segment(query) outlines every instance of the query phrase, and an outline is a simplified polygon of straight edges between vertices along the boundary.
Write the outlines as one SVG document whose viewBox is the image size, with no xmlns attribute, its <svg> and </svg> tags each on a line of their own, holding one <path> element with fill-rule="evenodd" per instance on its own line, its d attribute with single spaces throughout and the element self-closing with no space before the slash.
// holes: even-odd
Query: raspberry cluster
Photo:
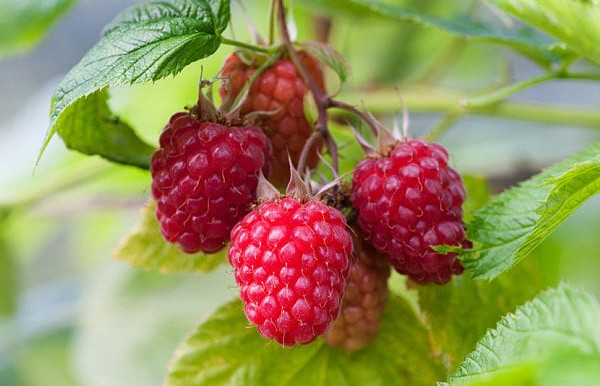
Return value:
<svg viewBox="0 0 600 386">
<path fill-rule="evenodd" d="M 307 92 L 307 87 L 290 59 L 281 59 L 261 73 L 251 85 L 247 96 L 242 107 L 242 113 L 262 112 L 259 119 L 259 124 L 271 141 L 274 153 L 271 180 L 276 186 L 284 186 L 289 178 L 288 153 L 295 167 L 304 145 L 313 132 L 311 125 L 307 120 L 304 113 L 304 98 Z M 259 64 L 244 62 L 239 54 L 232 54 L 226 61 L 221 73 L 224 78 L 229 79 L 219 89 L 222 99 L 237 97 L 257 68 Z M 320 64 L 316 58 L 304 52 L 298 52 L 300 60 L 320 89 L 324 91 L 324 79 Z M 318 152 L 322 146 L 322 142 L 318 141 L 310 151 L 307 163 L 309 167 L 314 168 L 319 161 Z"/>
<path fill-rule="evenodd" d="M 352 239 L 346 228 L 346 221 L 341 212 L 318 201 L 312 200 L 304 203 L 292 198 L 284 198 L 277 201 L 268 201 L 261 204 L 236 225 L 232 232 L 232 242 L 227 256 L 235 271 L 235 279 L 240 288 L 240 293 L 247 317 L 264 337 L 274 339 L 281 344 L 287 346 L 297 343 L 308 344 L 325 332 L 338 315 L 349 267 L 349 257 L 352 252 Z"/>
<path fill-rule="evenodd" d="M 354 170 L 353 183 L 354 205 L 358 212 L 358 224 L 375 248 L 387 254 L 391 263 L 399 273 L 407 275 L 414 281 L 421 284 L 432 282 L 439 284 L 447 283 L 453 274 L 461 274 L 463 269 L 455 253 L 443 254 L 438 253 L 431 247 L 438 245 L 463 245 L 465 233 L 461 207 L 465 199 L 465 190 L 459 174 L 448 166 L 448 153 L 440 145 L 419 140 L 398 143 L 388 155 L 363 160 Z"/>
<path fill-rule="evenodd" d="M 151 158 L 152 194 L 157 203 L 156 212 L 163 236 L 168 242 L 178 242 L 182 250 L 188 253 L 202 252 L 211 253 L 221 250 L 229 239 L 231 229 L 247 211 L 251 203 L 255 200 L 259 170 L 268 176 L 271 150 L 268 138 L 255 126 L 237 127 L 227 126 L 214 122 L 201 122 L 190 114 L 182 112 L 173 115 L 160 136 L 160 147 Z"/>
<path fill-rule="evenodd" d="M 247 319 L 256 326 L 260 334 L 285 346 L 310 343 L 322 335 L 327 344 L 350 352 L 362 349 L 376 336 L 388 295 L 387 282 L 391 266 L 418 284 L 445 283 L 464 270 L 455 253 L 441 254 L 431 248 L 437 245 L 467 246 L 461 208 L 466 197 L 460 175 L 448 165 L 448 153 L 440 145 L 419 140 L 396 140 L 382 128 L 379 134 L 377 150 L 366 147 L 367 157 L 354 168 L 351 188 L 324 182 L 324 190 L 336 188 L 320 201 L 311 189 L 316 183 L 304 181 L 288 162 L 296 163 L 313 129 L 304 116 L 304 99 L 307 88 L 291 60 L 285 58 L 277 61 L 248 84 L 259 65 L 236 53 L 227 59 L 221 74 L 228 79 L 219 90 L 226 106 L 248 86 L 248 93 L 240 106 L 228 115 L 217 109 L 200 94 L 198 105 L 189 112 L 174 114 L 160 136 L 160 146 L 151 159 L 152 193 L 157 203 L 156 213 L 163 237 L 169 242 L 178 243 L 183 251 L 214 253 L 231 241 L 227 258 L 233 267 Z M 322 90 L 324 83 L 319 61 L 305 53 L 299 53 L 300 60 Z M 316 167 L 321 142 L 309 150 L 308 167 Z M 285 196 L 267 182 L 261 173 L 279 186 L 290 180 Z M 353 226 L 349 228 L 342 210 L 351 217 Z M 247 124 L 258 116 L 257 125 Z"/>
</svg>

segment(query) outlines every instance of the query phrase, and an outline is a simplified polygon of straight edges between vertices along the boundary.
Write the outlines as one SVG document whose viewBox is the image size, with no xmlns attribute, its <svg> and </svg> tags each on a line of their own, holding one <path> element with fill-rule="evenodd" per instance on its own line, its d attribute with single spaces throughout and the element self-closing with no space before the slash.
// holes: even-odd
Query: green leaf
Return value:
<svg viewBox="0 0 600 386">
<path fill-rule="evenodd" d="M 375 16 L 405 23 L 412 23 L 426 27 L 432 27 L 466 39 L 478 40 L 506 45 L 535 60 L 541 64 L 546 65 L 560 61 L 562 56 L 568 54 L 555 45 L 552 41 L 538 34 L 532 29 L 525 27 L 514 29 L 510 29 L 488 25 L 466 17 L 440 18 L 415 11 L 406 6 L 400 6 L 389 4 L 376 0 L 338 0 L 323 2 L 312 0 L 302 0 L 301 3 L 309 4 L 314 7 L 335 13 L 349 13 L 360 17 Z"/>
<path fill-rule="evenodd" d="M 597 163 L 597 156 L 600 152 L 600 143 L 595 143 L 586 149 L 559 163 L 519 185 L 493 198 L 490 203 L 474 213 L 474 219 L 467 224 L 467 238 L 475 243 L 473 249 L 462 251 L 460 255 L 463 264 L 473 277 L 491 280 L 515 265 L 532 251 L 567 217 L 586 199 L 598 191 L 598 166 L 592 166 L 586 162 Z M 556 185 L 554 189 L 547 182 L 551 182 Z"/>
<path fill-rule="evenodd" d="M 350 71 L 349 65 L 343 56 L 336 50 L 332 47 L 326 44 L 319 42 L 314 41 L 310 42 L 305 42 L 301 45 L 303 49 L 314 55 L 333 70 L 336 72 L 342 82 L 346 81 Z"/>
<path fill-rule="evenodd" d="M 596 354 L 588 355 L 580 353 L 569 353 L 565 355 L 558 355 L 547 361 L 544 365 L 538 372 L 539 384 L 546 386 L 563 386 L 568 384 L 582 386 L 594 386 L 600 384 L 600 356 Z"/>
<path fill-rule="evenodd" d="M 585 162 L 575 165 L 568 171 L 558 177 L 548 179 L 544 184 L 553 186 L 546 200 L 536 211 L 541 216 L 537 221 L 533 230 L 519 249 L 527 253 L 538 245 L 588 199 L 600 192 L 600 157 L 596 157 L 591 161 Z"/>
<path fill-rule="evenodd" d="M 141 140 L 129 125 L 114 116 L 107 105 L 108 95 L 106 89 L 96 92 L 76 101 L 70 108 L 70 112 L 59 117 L 57 124 L 59 134 L 63 139 L 67 147 L 91 155 L 99 155 L 109 160 L 124 164 L 132 165 L 147 169 L 149 168 L 150 158 L 155 149 Z"/>
<path fill-rule="evenodd" d="M 142 218 L 140 224 L 127 236 L 121 242 L 114 254 L 116 258 L 127 262 L 135 267 L 147 270 L 155 270 L 163 273 L 178 272 L 197 272 L 204 273 L 212 271 L 225 261 L 226 249 L 215 254 L 206 255 L 202 253 L 190 254 L 184 253 L 177 244 L 172 244 L 165 241 L 161 235 L 159 225 L 155 217 L 156 201 L 151 201 L 142 208 Z"/>
<path fill-rule="evenodd" d="M 97 91 L 109 87 L 157 80 L 179 72 L 187 65 L 212 54 L 219 48 L 221 36 L 229 21 L 229 0 L 175 0 L 171 2 L 155 0 L 139 4 L 121 13 L 105 30 L 101 39 L 65 77 L 60 83 L 53 97 L 49 130 L 40 153 L 41 155 L 55 132 L 74 132 L 63 127 L 74 120 L 71 116 L 82 110 L 81 99 Z M 92 126 L 88 130 L 101 130 L 101 127 Z M 63 136 L 64 140 L 69 141 L 68 137 Z"/>
<path fill-rule="evenodd" d="M 457 371 L 450 376 L 450 384 L 483 384 L 502 376 L 507 382 L 511 377 L 504 376 L 504 372 L 527 374 L 555 358 L 561 356 L 565 358 L 572 355 L 588 356 L 597 364 L 600 360 L 600 332 L 597 327 L 600 316 L 600 304 L 590 295 L 584 291 L 567 285 L 561 285 L 557 288 L 549 290 L 538 295 L 531 301 L 518 308 L 515 313 L 505 316 L 494 329 L 487 332 L 477 345 L 476 349 L 468 355 Z"/>
<path fill-rule="evenodd" d="M 471 220 L 473 216 L 473 212 L 480 208 L 484 205 L 489 202 L 491 195 L 486 178 L 472 175 L 468 175 L 462 174 L 461 177 L 463 181 L 467 195 L 466 199 L 463 205 L 463 219 L 466 223 Z"/>
<path fill-rule="evenodd" d="M 526 22 L 542 30 L 564 42 L 568 48 L 600 65 L 600 5 L 597 1 L 585 0 L 488 0 L 502 9 L 511 13 Z"/>
<path fill-rule="evenodd" d="M 0 3 L 0 58 L 30 49 L 39 43 L 45 36 L 57 21 L 61 17 L 76 3 L 76 0 L 2 0 Z"/>
<path fill-rule="evenodd" d="M 435 285 L 421 286 L 417 288 L 419 309 L 423 314 L 431 334 L 431 341 L 437 353 L 442 356 L 449 371 L 454 371 L 464 357 L 475 348 L 476 343 L 485 334 L 486 330 L 493 327 L 501 317 L 533 297 L 537 293 L 547 287 L 548 282 L 542 277 L 541 269 L 538 259 L 528 259 L 524 264 L 491 282 L 474 280 L 465 275 L 457 276 L 444 286 Z"/>
<path fill-rule="evenodd" d="M 0 317 L 12 315 L 16 309 L 18 292 L 17 271 L 16 272 L 17 266 L 12 255 L 11 255 L 5 240 L 0 235 Z"/>
<path fill-rule="evenodd" d="M 406 302 L 396 296 L 391 296 L 384 314 L 382 325 L 377 338 L 363 350 L 352 354 L 325 345 L 321 339 L 309 345 L 285 348 L 260 336 L 254 327 L 250 327 L 243 313 L 243 306 L 239 300 L 228 304 L 220 309 L 207 321 L 198 327 L 176 350 L 167 378 L 166 385 L 213 385 L 217 384 L 274 385 L 384 385 L 396 384 L 430 385 L 445 374 L 442 367 L 432 360 L 426 331 Z"/>
</svg>

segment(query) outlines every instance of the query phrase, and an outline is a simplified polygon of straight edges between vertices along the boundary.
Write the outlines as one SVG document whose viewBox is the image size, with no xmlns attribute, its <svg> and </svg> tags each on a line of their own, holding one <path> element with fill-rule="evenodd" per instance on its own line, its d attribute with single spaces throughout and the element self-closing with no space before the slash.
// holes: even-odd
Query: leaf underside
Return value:
<svg viewBox="0 0 600 386">
<path fill-rule="evenodd" d="M 568 49 L 576 52 L 580 55 L 589 59 L 600 65 L 600 5 L 597 1 L 575 0 L 487 0 L 500 8 L 516 16 L 525 22 L 534 26 L 565 43 Z"/>
<path fill-rule="evenodd" d="M 342 13 L 350 14 L 358 17 L 375 16 L 394 21 L 417 24 L 426 27 L 431 27 L 466 39 L 483 41 L 505 45 L 525 55 L 544 66 L 560 62 L 564 56 L 569 53 L 549 39 L 539 34 L 535 30 L 525 27 L 512 29 L 501 27 L 496 27 L 479 22 L 469 17 L 455 16 L 451 18 L 442 18 L 424 14 L 412 9 L 408 5 L 404 6 L 395 5 L 376 0 L 336 0 L 325 2 L 313 0 L 301 0 L 301 3 L 335 14 Z"/>
</svg>

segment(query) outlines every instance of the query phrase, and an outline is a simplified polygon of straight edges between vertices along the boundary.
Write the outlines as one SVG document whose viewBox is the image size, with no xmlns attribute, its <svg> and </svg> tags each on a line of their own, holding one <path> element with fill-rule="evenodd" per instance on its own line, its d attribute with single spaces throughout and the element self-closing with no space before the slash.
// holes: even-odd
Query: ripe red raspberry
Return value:
<svg viewBox="0 0 600 386">
<path fill-rule="evenodd" d="M 260 111 L 268 113 L 260 119 L 260 125 L 271 141 L 273 147 L 274 155 L 270 181 L 279 186 L 285 186 L 289 178 L 288 152 L 296 167 L 303 147 L 313 130 L 304 113 L 304 97 L 307 92 L 307 87 L 290 59 L 281 59 L 261 74 L 251 86 L 247 97 L 241 110 L 243 114 Z M 236 53 L 228 57 L 222 70 L 222 76 L 228 78 L 229 82 L 221 86 L 219 91 L 222 98 L 235 97 L 241 92 L 245 84 L 256 70 L 257 66 L 244 63 Z M 322 70 L 320 64 L 316 58 L 304 52 L 299 52 L 300 59 L 319 87 L 324 91 L 324 82 Z M 318 153 L 323 144 L 320 140 L 311 150 L 306 164 L 313 169 L 319 161 Z"/>
<path fill-rule="evenodd" d="M 440 145 L 419 140 L 412 140 L 397 144 L 390 153 L 379 158 L 369 158 L 362 161 L 355 169 L 353 179 L 354 205 L 358 212 L 358 222 L 360 227 L 377 249 L 388 254 L 392 264 L 399 273 L 408 275 L 414 281 L 421 284 L 432 282 L 439 284 L 447 283 L 453 274 L 460 274 L 464 270 L 454 252 L 444 255 L 435 252 L 430 246 L 446 244 L 451 245 L 463 245 L 465 233 L 461 207 L 465 198 L 465 190 L 459 174 L 447 165 L 448 155 L 445 149 Z"/>
<path fill-rule="evenodd" d="M 337 317 L 349 268 L 349 257 L 352 252 L 352 239 L 346 228 L 345 219 L 341 212 L 318 201 L 311 200 L 303 204 L 294 198 L 283 198 L 279 201 L 266 201 L 244 218 L 232 231 L 232 239 L 228 257 L 235 271 L 235 276 L 248 320 L 257 326 L 260 334 L 267 338 L 273 339 L 285 346 L 310 343 L 325 331 Z"/>
<path fill-rule="evenodd" d="M 362 241 L 360 237 L 354 237 L 354 252 L 350 267 L 350 271 L 345 290 L 340 315 L 331 326 L 324 336 L 325 342 L 330 346 L 342 348 L 349 352 L 360 350 L 376 337 L 380 324 L 381 316 L 386 304 L 388 295 L 387 281 L 390 275 L 390 266 L 386 256 L 378 252 L 366 242 Z"/>
<path fill-rule="evenodd" d="M 228 240 L 230 232 L 235 224 L 247 211 L 250 205 L 256 198 L 256 190 L 260 169 L 268 175 L 268 161 L 271 156 L 271 148 L 265 135 L 255 126 L 239 127 L 231 127 L 212 122 L 200 122 L 189 114 L 182 112 L 173 115 L 160 136 L 160 147 L 151 158 L 152 193 L 157 203 L 156 213 L 164 238 L 169 242 L 178 242 L 182 250 L 188 253 L 203 252 L 212 253 L 221 249 Z"/>
</svg>

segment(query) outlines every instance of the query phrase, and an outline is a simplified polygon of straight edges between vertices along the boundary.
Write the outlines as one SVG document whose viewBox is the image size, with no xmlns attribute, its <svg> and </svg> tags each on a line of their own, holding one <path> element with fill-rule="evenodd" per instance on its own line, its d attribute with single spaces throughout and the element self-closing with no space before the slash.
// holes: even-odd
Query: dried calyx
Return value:
<svg viewBox="0 0 600 386">
<path fill-rule="evenodd" d="M 397 119 L 394 120 L 393 133 L 387 129 L 369 112 L 366 113 L 367 123 L 376 135 L 376 147 L 374 147 L 365 140 L 354 127 L 350 126 L 357 141 L 363 150 L 367 158 L 377 158 L 390 156 L 391 151 L 400 143 L 408 142 L 409 124 L 409 120 L 408 111 L 406 105 L 399 96 L 403 106 L 402 121 L 402 130 Z"/>
<path fill-rule="evenodd" d="M 218 109 L 215 105 L 210 93 L 208 97 L 203 91 L 203 88 L 212 86 L 213 81 L 201 80 L 199 85 L 198 98 L 196 105 L 192 106 L 189 110 L 190 115 L 201 122 L 213 122 L 232 127 L 235 126 L 245 126 L 254 124 L 253 120 L 249 117 L 240 117 L 238 111 L 224 111 L 223 106 Z"/>
<path fill-rule="evenodd" d="M 294 198 L 302 202 L 305 202 L 312 199 L 316 199 L 329 203 L 330 197 L 334 197 L 342 191 L 341 182 L 342 177 L 338 177 L 329 182 L 319 183 L 311 179 L 309 173 L 303 178 L 290 161 L 290 178 L 284 195 L 261 174 L 259 178 L 257 189 L 257 201 L 278 200 L 284 196 Z M 340 205 L 329 205 L 337 208 Z"/>
</svg>

